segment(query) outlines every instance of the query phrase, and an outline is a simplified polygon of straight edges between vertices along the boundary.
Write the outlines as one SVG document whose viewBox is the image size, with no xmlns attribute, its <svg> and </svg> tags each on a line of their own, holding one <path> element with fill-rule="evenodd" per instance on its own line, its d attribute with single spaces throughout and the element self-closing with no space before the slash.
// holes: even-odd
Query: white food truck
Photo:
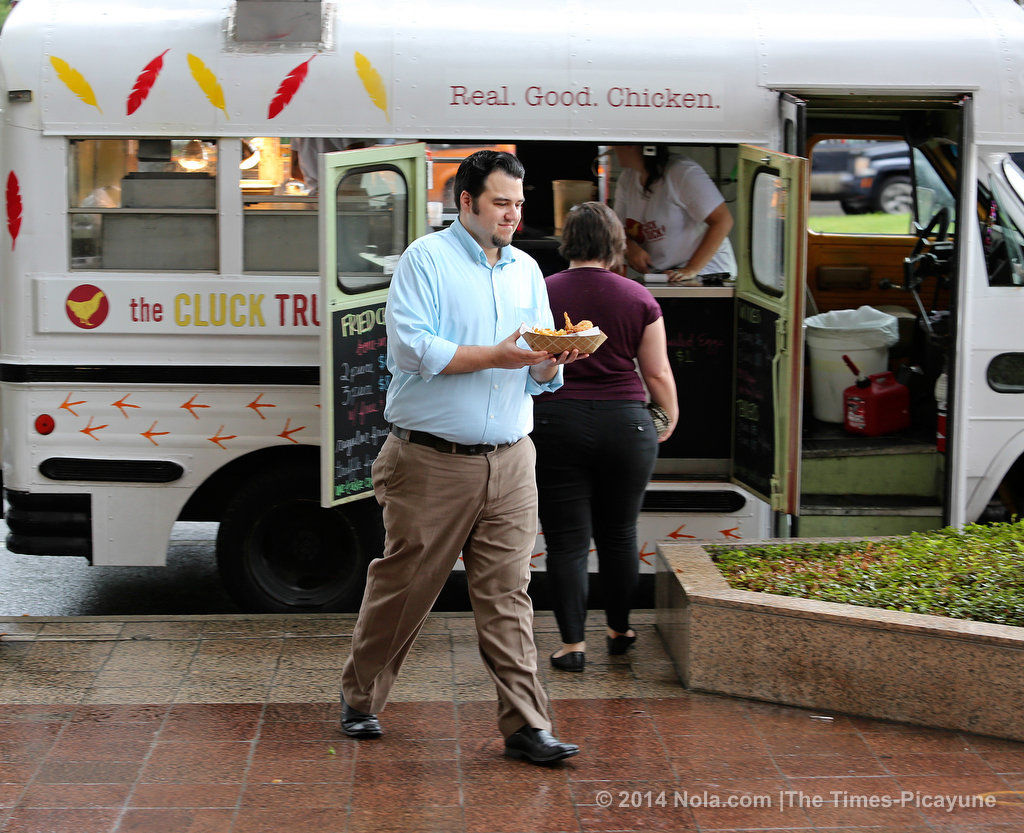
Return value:
<svg viewBox="0 0 1024 833">
<path fill-rule="evenodd" d="M 463 0 L 338 3 L 317 0 L 21 0 L 0 32 L 2 204 L 0 252 L 0 390 L 7 547 L 15 553 L 83 556 L 98 565 L 162 565 L 175 521 L 217 521 L 217 560 L 227 588 L 246 610 L 348 610 L 358 603 L 368 561 L 381 552 L 380 514 L 371 494 L 369 465 L 386 432 L 383 310 L 393 265 L 409 241 L 454 217 L 449 179 L 459 159 L 477 146 L 511 146 L 526 164 L 526 213 L 516 241 L 549 273 L 561 268 L 557 230 L 567 191 L 612 200 L 617 173 L 609 147 L 617 143 L 665 145 L 698 161 L 720 188 L 736 220 L 732 236 L 741 272 L 733 285 L 651 286 L 664 310 L 683 411 L 677 434 L 664 447 L 643 508 L 640 557 L 649 567 L 658 538 L 731 541 L 771 536 L 884 533 L 970 522 L 993 510 L 1019 512 L 1024 448 L 1024 178 L 1009 154 L 1024 151 L 1024 12 L 1010 0 L 863 0 L 854 7 L 783 0 L 724 0 L 716 4 L 655 0 L 634 12 L 607 0 L 524 0 L 499 15 Z M 864 437 L 811 415 L 803 320 L 809 314 L 866 306 L 889 308 L 900 322 L 900 342 L 887 357 L 910 391 L 913 425 L 890 436 Z M 899 138 L 910 146 L 909 215 L 898 230 L 809 228 L 811 162 L 815 144 Z M 934 436 L 944 405 L 945 447 Z M 543 567 L 543 534 L 533 566 Z"/>
</svg>

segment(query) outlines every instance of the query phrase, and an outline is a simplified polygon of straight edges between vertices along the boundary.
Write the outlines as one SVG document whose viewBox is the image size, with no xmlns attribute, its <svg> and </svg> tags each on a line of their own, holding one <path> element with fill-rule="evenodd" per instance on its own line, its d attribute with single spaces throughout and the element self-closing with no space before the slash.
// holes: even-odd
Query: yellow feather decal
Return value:
<svg viewBox="0 0 1024 833">
<path fill-rule="evenodd" d="M 387 91 L 379 73 L 365 56 L 357 51 L 354 56 L 357 73 L 372 102 L 385 113 L 386 120 L 390 121 L 387 108 Z"/>
<path fill-rule="evenodd" d="M 82 74 L 63 60 L 51 55 L 50 61 L 58 77 L 73 93 L 85 103 L 96 107 L 102 115 L 102 110 L 97 103 L 93 90 Z"/>
<path fill-rule="evenodd" d="M 187 59 L 192 74 L 196 82 L 213 106 L 223 111 L 226 118 L 229 118 L 225 105 L 223 90 L 215 75 L 200 58 L 192 54 L 188 54 Z"/>
</svg>

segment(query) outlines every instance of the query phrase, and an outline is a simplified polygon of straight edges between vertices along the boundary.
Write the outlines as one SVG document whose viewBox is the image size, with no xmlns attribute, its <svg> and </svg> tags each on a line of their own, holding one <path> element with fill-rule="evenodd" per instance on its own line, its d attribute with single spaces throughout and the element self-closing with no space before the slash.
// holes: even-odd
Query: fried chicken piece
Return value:
<svg viewBox="0 0 1024 833">
<path fill-rule="evenodd" d="M 590 321 L 585 319 L 574 325 L 566 312 L 563 313 L 565 321 L 565 334 L 575 334 L 593 328 L 594 324 Z"/>
</svg>

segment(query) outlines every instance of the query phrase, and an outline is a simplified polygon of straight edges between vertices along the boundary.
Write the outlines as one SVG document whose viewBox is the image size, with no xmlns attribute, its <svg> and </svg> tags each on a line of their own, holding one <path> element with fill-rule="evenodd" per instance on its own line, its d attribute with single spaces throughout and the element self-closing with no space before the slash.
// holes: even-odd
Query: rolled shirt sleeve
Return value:
<svg viewBox="0 0 1024 833">
<path fill-rule="evenodd" d="M 397 368 L 405 373 L 417 375 L 425 381 L 429 381 L 446 367 L 455 355 L 458 345 L 439 334 L 440 324 L 439 301 L 430 284 L 422 280 L 422 275 L 436 273 L 436 264 L 432 263 L 429 253 L 421 250 L 412 250 L 400 260 L 392 279 L 385 318 L 387 328 L 389 349 Z"/>
<path fill-rule="evenodd" d="M 559 389 L 564 383 L 563 367 L 559 366 L 554 377 L 546 383 L 540 383 L 535 380 L 532 375 L 529 376 L 526 387 L 526 392 L 531 395 L 537 395 L 543 393 L 552 392 Z"/>
</svg>

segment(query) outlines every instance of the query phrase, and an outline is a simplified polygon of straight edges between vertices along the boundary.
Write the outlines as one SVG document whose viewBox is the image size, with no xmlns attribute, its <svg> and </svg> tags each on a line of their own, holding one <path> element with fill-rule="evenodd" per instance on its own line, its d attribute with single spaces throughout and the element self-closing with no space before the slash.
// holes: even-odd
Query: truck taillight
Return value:
<svg viewBox="0 0 1024 833">
<path fill-rule="evenodd" d="M 37 432 L 42 435 L 48 435 L 54 431 L 55 423 L 53 417 L 47 414 L 42 414 L 37 417 L 34 424 Z"/>
</svg>

